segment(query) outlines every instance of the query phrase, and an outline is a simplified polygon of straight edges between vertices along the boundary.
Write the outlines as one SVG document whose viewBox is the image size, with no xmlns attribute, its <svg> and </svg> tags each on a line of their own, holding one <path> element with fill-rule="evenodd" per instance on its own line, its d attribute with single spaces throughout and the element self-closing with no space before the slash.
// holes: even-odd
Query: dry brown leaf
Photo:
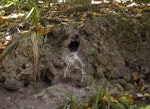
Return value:
<svg viewBox="0 0 150 109">
<path fill-rule="evenodd" d="M 132 75 L 131 73 L 133 80 L 138 80 L 139 78 L 137 74 L 138 73 L 132 72 Z"/>
<path fill-rule="evenodd" d="M 99 13 L 95 12 L 93 12 L 93 17 L 98 17 L 99 15 Z"/>
<path fill-rule="evenodd" d="M 128 101 L 130 104 L 134 104 L 134 100 L 132 96 L 130 96 L 128 97 Z"/>
<path fill-rule="evenodd" d="M 4 43 L 0 42 L 0 49 L 2 49 L 3 44 Z"/>
</svg>

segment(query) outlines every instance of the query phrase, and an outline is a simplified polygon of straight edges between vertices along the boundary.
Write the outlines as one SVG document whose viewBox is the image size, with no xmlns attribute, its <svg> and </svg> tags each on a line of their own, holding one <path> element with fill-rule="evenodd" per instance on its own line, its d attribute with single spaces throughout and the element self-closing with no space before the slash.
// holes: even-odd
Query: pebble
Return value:
<svg viewBox="0 0 150 109">
<path fill-rule="evenodd" d="M 111 95 L 117 97 L 120 93 L 120 92 L 117 87 L 111 87 L 109 91 Z"/>
<path fill-rule="evenodd" d="M 124 88 L 121 86 L 123 85 L 121 85 L 117 83 L 117 84 L 114 85 L 118 88 L 119 91 L 124 91 Z"/>
<path fill-rule="evenodd" d="M 6 89 L 14 91 L 21 88 L 22 86 L 23 88 L 23 84 L 19 81 L 13 78 L 7 78 L 4 83 L 4 88 L 6 88 Z"/>
<path fill-rule="evenodd" d="M 127 90 L 127 91 L 135 89 L 134 85 L 130 83 L 127 83 L 125 86 L 125 90 Z"/>
</svg>

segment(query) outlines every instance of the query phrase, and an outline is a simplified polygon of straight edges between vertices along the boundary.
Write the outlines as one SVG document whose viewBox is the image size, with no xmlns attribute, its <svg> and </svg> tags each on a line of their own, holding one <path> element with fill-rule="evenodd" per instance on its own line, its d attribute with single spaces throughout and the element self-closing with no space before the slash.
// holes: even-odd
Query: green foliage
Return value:
<svg viewBox="0 0 150 109">
<path fill-rule="evenodd" d="M 115 109 L 139 109 L 136 105 L 132 105 L 126 102 L 122 102 L 112 103 L 113 102 L 110 103 L 112 108 Z"/>
<path fill-rule="evenodd" d="M 100 98 L 101 100 L 101 95 L 100 90 L 97 90 L 97 91 L 94 102 L 92 108 L 95 109 L 99 109 L 100 104 L 99 103 Z"/>
<path fill-rule="evenodd" d="M 150 109 L 150 105 L 148 105 L 144 107 L 140 107 L 140 109 Z"/>
<path fill-rule="evenodd" d="M 28 20 L 26 19 L 30 19 L 31 23 L 32 26 L 36 26 L 37 27 L 39 22 L 40 16 L 40 12 L 35 2 L 33 1 L 35 0 L 29 0 L 30 8 L 31 8 L 29 13 L 27 15 L 25 19 Z"/>
<path fill-rule="evenodd" d="M 40 79 L 39 66 L 39 57 L 40 59 L 39 55 L 40 47 L 39 49 L 41 42 L 40 44 L 41 40 L 41 36 L 40 36 L 38 28 L 39 24 L 40 17 L 40 13 L 39 9 L 37 5 L 37 0 L 36 1 L 32 0 L 29 0 L 30 8 L 31 8 L 25 19 L 28 20 L 26 19 L 30 20 L 31 24 L 31 30 L 32 28 L 31 37 L 33 45 L 32 49 L 33 53 L 34 61 L 34 75 L 35 81 L 38 79 Z"/>
<path fill-rule="evenodd" d="M 9 13 L 10 13 L 14 11 L 15 9 L 15 12 L 19 12 L 18 11 L 22 13 L 23 10 L 28 11 L 30 10 L 29 6 L 30 8 L 30 4 L 28 2 L 30 1 L 22 0 L 2 0 L 1 2 L 0 0 L 0 4 L 3 6 L 4 10 L 11 10 L 6 12 Z"/>
<path fill-rule="evenodd" d="M 69 96 L 65 102 L 63 104 L 63 109 L 68 109 L 66 108 L 71 107 L 72 101 L 72 96 L 73 95 Z"/>
<path fill-rule="evenodd" d="M 139 2 L 150 2 L 150 0 L 134 0 L 132 1 Z"/>
<path fill-rule="evenodd" d="M 91 4 L 91 0 L 75 0 L 75 3 L 80 4 L 90 5 Z"/>
<path fill-rule="evenodd" d="M 13 5 L 17 6 L 19 2 L 19 0 L 2 0 L 1 2 L 4 4 L 6 4 L 5 7 L 9 7 L 9 6 Z"/>
<path fill-rule="evenodd" d="M 63 109 L 69 109 L 67 108 L 72 109 L 139 109 L 137 106 L 132 104 L 133 103 L 128 102 L 128 100 L 118 100 L 118 98 L 113 97 L 108 90 L 106 90 L 108 87 L 106 83 L 101 89 L 97 89 L 96 92 L 95 96 L 91 96 L 94 90 L 93 90 L 95 86 L 95 82 L 97 81 L 94 81 L 91 86 L 89 92 L 88 92 L 86 97 L 81 101 L 75 102 L 76 100 L 75 98 L 73 101 L 72 96 L 67 97 L 68 99 L 64 102 L 63 107 Z M 141 109 L 147 109 L 149 108 L 139 108 Z M 124 95 L 120 96 L 122 97 L 123 96 L 124 98 Z"/>
</svg>

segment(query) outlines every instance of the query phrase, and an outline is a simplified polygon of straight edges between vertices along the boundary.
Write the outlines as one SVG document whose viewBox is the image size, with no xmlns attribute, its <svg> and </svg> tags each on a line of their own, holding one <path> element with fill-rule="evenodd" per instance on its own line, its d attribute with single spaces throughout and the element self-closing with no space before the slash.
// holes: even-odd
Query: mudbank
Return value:
<svg viewBox="0 0 150 109">
<path fill-rule="evenodd" d="M 37 86 L 34 86 L 33 73 L 33 65 L 32 44 L 30 38 L 24 39 L 16 49 L 3 60 L 1 67 L 1 73 L 0 78 L 2 89 L 0 94 L 3 96 L 0 101 L 0 102 L 5 101 L 5 105 L 2 105 L 2 109 L 42 109 L 44 106 L 44 109 L 53 109 L 62 103 L 66 97 L 65 93 L 71 94 L 73 93 L 81 98 L 86 95 L 93 80 L 97 79 L 97 87 L 101 87 L 105 82 L 108 78 L 113 84 L 117 86 L 117 89 L 115 88 L 110 89 L 110 92 L 115 95 L 120 91 L 138 90 L 138 86 L 142 84 L 149 84 L 150 80 L 150 16 L 148 12 L 143 12 L 143 16 L 134 18 L 130 17 L 126 18 L 123 16 L 112 13 L 93 18 L 89 18 L 86 22 L 80 25 L 71 22 L 66 25 L 61 25 L 57 26 L 54 30 L 48 33 L 45 42 L 40 50 L 40 63 L 39 67 L 41 75 L 41 84 L 45 85 L 39 85 L 39 90 L 37 91 Z M 143 75 L 138 77 L 137 81 L 132 78 L 132 74 Z M 148 93 L 150 93 L 150 87 L 145 87 L 143 90 Z M 17 92 L 8 92 L 4 95 L 5 89 L 12 90 Z M 11 93 L 13 93 L 11 98 L 10 95 Z M 133 84 L 136 82 L 137 86 Z M 148 105 L 148 102 L 144 103 Z"/>
</svg>

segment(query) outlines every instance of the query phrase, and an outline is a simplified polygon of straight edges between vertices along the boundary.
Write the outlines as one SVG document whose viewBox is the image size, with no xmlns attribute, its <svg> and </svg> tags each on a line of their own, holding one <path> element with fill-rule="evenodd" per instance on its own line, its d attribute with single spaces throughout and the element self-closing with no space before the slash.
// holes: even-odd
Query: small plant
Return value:
<svg viewBox="0 0 150 109">
<path fill-rule="evenodd" d="M 31 33 L 31 37 L 33 45 L 32 50 L 33 50 L 34 64 L 34 77 L 36 81 L 38 77 L 38 79 L 40 78 L 39 67 L 39 52 L 40 48 L 39 50 L 41 35 L 40 37 L 39 29 L 38 31 L 39 26 L 40 12 L 36 4 L 37 3 L 32 0 L 29 0 L 30 6 L 31 4 L 31 9 L 29 13 L 28 14 L 25 19 L 28 20 L 26 19 L 30 19 L 31 25 L 31 31 L 32 29 Z"/>
<path fill-rule="evenodd" d="M 17 6 L 19 2 L 19 0 L 3 0 L 1 1 L 4 5 L 5 3 L 5 7 L 8 7 L 12 5 Z"/>
<path fill-rule="evenodd" d="M 63 109 L 140 109 L 136 106 L 132 104 L 134 103 L 132 96 L 130 94 L 126 93 L 123 94 L 118 96 L 119 97 L 113 97 L 110 93 L 108 89 L 109 89 L 108 85 L 109 87 L 108 81 L 103 85 L 101 89 L 97 88 L 96 87 L 96 82 L 94 79 L 94 82 L 92 84 L 90 89 L 87 93 L 86 97 L 82 100 L 79 100 L 81 101 L 72 98 L 72 95 L 71 97 L 67 97 L 68 99 L 64 102 Z M 97 89 L 95 94 L 92 97 L 92 93 L 94 92 L 94 89 Z M 76 100 L 76 102 L 74 101 Z"/>
<path fill-rule="evenodd" d="M 140 109 L 150 109 L 150 105 L 148 105 L 144 107 L 140 107 Z"/>
<path fill-rule="evenodd" d="M 39 48 L 41 40 L 41 37 L 39 31 L 39 26 L 40 12 L 38 7 L 34 1 L 35 0 L 28 0 L 28 2 L 30 10 L 25 19 L 25 20 L 29 20 L 31 22 L 31 26 L 29 31 L 23 35 L 21 33 L 15 41 L 13 41 L 13 43 L 8 46 L 0 56 L 0 61 L 2 61 L 7 54 L 12 51 L 15 46 L 25 37 L 27 36 L 31 36 L 31 38 L 33 45 L 32 49 L 33 53 L 34 61 L 34 76 L 35 80 L 40 77 L 39 70 L 39 53 L 40 49 Z M 23 0 L 19 1 L 20 0 L 2 0 L 4 1 L 0 1 L 5 4 L 7 5 L 5 6 L 9 6 L 8 7 L 12 5 L 16 6 L 22 2 L 23 2 Z"/>
</svg>

